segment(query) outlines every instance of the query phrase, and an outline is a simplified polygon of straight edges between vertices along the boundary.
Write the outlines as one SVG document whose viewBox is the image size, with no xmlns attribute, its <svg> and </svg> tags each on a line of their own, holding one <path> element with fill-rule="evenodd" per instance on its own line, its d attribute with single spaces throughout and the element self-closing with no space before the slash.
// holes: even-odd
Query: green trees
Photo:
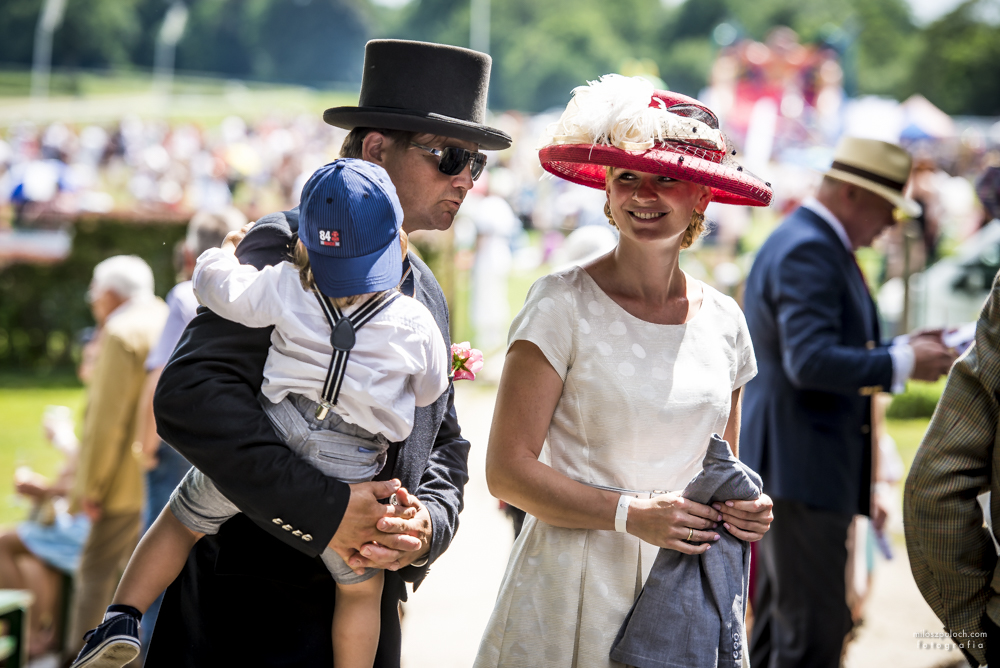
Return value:
<svg viewBox="0 0 1000 668">
<path fill-rule="evenodd" d="M 177 49 L 176 68 L 243 78 L 322 85 L 333 82 L 360 81 L 364 44 L 373 34 L 368 0 L 187 0 L 190 12 L 186 31 Z M 171 0 L 66 0 L 65 17 L 54 37 L 53 66 L 97 68 L 153 65 L 154 43 Z M 0 5 L 0 63 L 30 65 L 34 33 L 44 0 L 4 0 Z"/>
<path fill-rule="evenodd" d="M 536 111 L 564 104 L 572 87 L 638 60 L 654 64 L 663 80 L 673 89 L 696 95 L 706 83 L 719 46 L 714 36 L 763 39 L 773 26 L 786 25 L 796 30 L 803 42 L 823 41 L 841 52 L 849 94 L 879 94 L 903 98 L 918 91 L 951 114 L 1000 114 L 1000 0 L 970 0 L 926 27 L 915 26 L 907 0 L 555 0 L 491 0 L 491 50 L 494 59 L 491 104 L 496 109 L 512 108 Z M 360 80 L 364 41 L 376 36 L 401 37 L 468 46 L 470 0 L 410 0 L 398 9 L 389 9 L 387 0 L 185 0 L 190 8 L 188 28 L 177 50 L 178 69 L 216 73 L 224 76 L 319 85 Z M 172 0 L 66 0 L 66 18 L 55 36 L 54 67 L 106 67 L 151 66 L 156 33 Z M 0 63 L 30 64 L 34 29 L 43 0 L 5 0 L 0 3 Z M 720 34 L 715 31 L 722 22 L 729 25 Z"/>
<path fill-rule="evenodd" d="M 142 29 L 136 9 L 143 0 L 67 0 L 63 21 L 53 42 L 53 64 L 57 66 L 80 67 L 102 67 L 112 65 L 126 65 L 131 61 L 133 48 L 140 38 Z M 35 31 L 43 0 L 5 0 L 0 5 L 0 62 L 30 64 Z"/>
<path fill-rule="evenodd" d="M 913 64 L 909 86 L 914 92 L 920 92 L 943 110 L 951 114 L 1000 115 L 1000 3 L 995 0 L 971 0 L 927 27 L 923 34 L 923 48 Z"/>
<path fill-rule="evenodd" d="M 695 96 L 705 85 L 719 47 L 712 34 L 723 21 L 731 25 L 737 36 L 763 40 L 774 25 L 789 25 L 807 42 L 824 41 L 842 51 L 852 92 L 895 95 L 908 94 L 913 63 L 919 51 L 920 32 L 912 21 L 906 0 L 757 0 L 751 3 L 740 0 L 690 0 L 678 4 L 652 0 L 548 0 L 542 3 L 525 0 L 494 0 L 492 4 L 491 50 L 495 63 L 490 102 L 497 108 L 542 109 L 566 102 L 571 88 L 607 72 L 620 70 L 625 60 L 647 58 L 657 64 L 661 78 L 673 89 Z M 469 0 L 413 0 L 382 26 L 382 32 L 392 35 L 468 46 Z"/>
<path fill-rule="evenodd" d="M 178 47 L 177 62 L 178 69 L 197 70 L 272 81 L 322 85 L 334 82 L 360 82 L 365 42 L 373 35 L 367 3 L 353 0 L 200 0 L 192 2 L 188 29 Z"/>
</svg>

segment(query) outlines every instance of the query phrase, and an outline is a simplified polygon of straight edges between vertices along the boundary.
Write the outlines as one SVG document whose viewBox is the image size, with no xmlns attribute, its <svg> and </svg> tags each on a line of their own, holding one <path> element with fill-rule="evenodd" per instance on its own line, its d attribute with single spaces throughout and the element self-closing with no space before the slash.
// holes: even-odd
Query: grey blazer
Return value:
<svg viewBox="0 0 1000 668">
<path fill-rule="evenodd" d="M 708 668 L 741 666 L 746 644 L 744 621 L 745 617 L 750 561 L 749 544 L 720 529 L 720 539 L 706 552 L 700 555 L 688 555 L 674 550 L 660 549 L 644 587 L 625 620 L 612 647 L 610 658 L 640 668 Z M 684 488 L 683 497 L 704 504 L 732 499 L 752 500 L 760 497 L 762 484 L 759 476 L 733 456 L 728 443 L 714 434 L 703 462 L 703 470 Z"/>
</svg>

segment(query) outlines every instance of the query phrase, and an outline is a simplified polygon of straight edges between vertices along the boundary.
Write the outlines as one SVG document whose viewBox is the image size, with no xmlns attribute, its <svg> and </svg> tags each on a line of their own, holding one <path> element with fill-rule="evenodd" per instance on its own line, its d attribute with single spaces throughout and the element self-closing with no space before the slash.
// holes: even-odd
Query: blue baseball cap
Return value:
<svg viewBox="0 0 1000 668">
<path fill-rule="evenodd" d="M 403 212 L 394 186 L 383 168 L 373 163 L 358 159 L 339 159 L 317 170 L 305 184 L 301 197 L 298 235 L 307 249 L 314 279 L 319 290 L 330 298 L 343 297 L 395 288 L 399 283 L 402 275 L 402 259 L 399 233 L 403 218 Z"/>
</svg>

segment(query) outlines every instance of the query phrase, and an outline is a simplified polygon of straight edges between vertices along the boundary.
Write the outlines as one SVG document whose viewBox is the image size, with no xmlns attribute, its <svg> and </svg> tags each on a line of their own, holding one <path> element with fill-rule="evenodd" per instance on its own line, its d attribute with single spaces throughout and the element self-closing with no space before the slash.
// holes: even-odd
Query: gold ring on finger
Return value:
<svg viewBox="0 0 1000 668">
<path fill-rule="evenodd" d="M 689 528 L 689 534 L 686 540 L 689 542 L 692 540 L 693 534 L 693 528 Z"/>
</svg>

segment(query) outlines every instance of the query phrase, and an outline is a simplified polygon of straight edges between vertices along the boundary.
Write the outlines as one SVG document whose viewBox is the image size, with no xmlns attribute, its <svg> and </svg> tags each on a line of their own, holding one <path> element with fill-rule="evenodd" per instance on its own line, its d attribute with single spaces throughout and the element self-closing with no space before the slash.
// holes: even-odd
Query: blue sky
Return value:
<svg viewBox="0 0 1000 668">
<path fill-rule="evenodd" d="M 921 25 L 929 23 L 952 10 L 962 2 L 962 0 L 907 0 L 913 12 L 915 20 Z"/>
</svg>

